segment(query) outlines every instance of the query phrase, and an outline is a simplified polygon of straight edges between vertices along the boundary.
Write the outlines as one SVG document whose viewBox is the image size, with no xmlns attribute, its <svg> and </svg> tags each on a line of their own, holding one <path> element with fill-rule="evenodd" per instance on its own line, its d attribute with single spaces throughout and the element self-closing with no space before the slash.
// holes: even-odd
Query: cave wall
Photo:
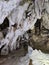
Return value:
<svg viewBox="0 0 49 65">
<path fill-rule="evenodd" d="M 16 49 L 15 45 L 17 44 L 16 41 L 18 37 L 23 35 L 26 31 L 30 29 L 34 29 L 34 24 L 36 23 L 37 19 L 41 19 L 42 18 L 43 19 L 42 23 L 44 24 L 42 24 L 45 28 L 49 29 L 49 24 L 48 19 L 49 21 L 49 14 L 48 16 L 49 12 L 49 9 L 48 4 L 49 6 L 49 1 L 47 0 L 39 0 L 31 1 L 29 0 L 25 2 L 23 2 L 23 5 L 19 3 L 23 1 L 24 0 L 10 0 L 8 1 L 0 0 L 0 23 L 1 25 L 6 17 L 9 19 L 10 26 L 9 24 L 9 31 L 5 38 L 4 37 L 1 41 L 0 48 L 5 44 L 6 44 L 4 48 L 2 50 L 3 53 L 6 48 L 6 51 L 4 52 L 8 52 L 8 48 L 9 46 L 11 51 L 14 49 Z M 15 31 L 14 32 L 14 28 L 11 26 L 14 25 L 16 22 L 17 26 L 17 27 Z M 27 19 L 26 16 L 26 11 L 27 13 Z"/>
</svg>

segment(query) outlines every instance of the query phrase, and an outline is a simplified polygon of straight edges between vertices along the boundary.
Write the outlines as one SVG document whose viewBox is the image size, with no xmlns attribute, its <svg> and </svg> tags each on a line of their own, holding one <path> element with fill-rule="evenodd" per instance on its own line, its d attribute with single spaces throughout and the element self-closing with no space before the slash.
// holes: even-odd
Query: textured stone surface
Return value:
<svg viewBox="0 0 49 65">
<path fill-rule="evenodd" d="M 48 7 L 49 3 L 48 1 L 40 0 L 35 0 L 35 2 L 31 1 L 32 2 L 28 1 L 27 1 L 22 5 L 19 4 L 21 0 L 9 0 L 8 2 L 6 1 L 0 1 L 0 22 L 1 20 L 0 24 L 2 24 L 5 17 L 7 17 L 8 18 L 10 23 L 9 27 L 9 31 L 5 38 L 3 38 L 5 39 L 0 42 L 2 43 L 0 46 L 2 47 L 2 44 L 7 44 L 5 45 L 8 47 L 9 46 L 10 47 L 10 51 L 13 51 L 11 50 L 16 49 L 17 42 L 16 44 L 16 42 L 18 37 L 23 35 L 26 31 L 30 29 L 34 29 L 34 25 L 36 22 L 38 18 L 39 20 L 42 16 L 43 22 L 42 20 L 42 24 L 45 28 L 49 29 L 49 24 L 48 19 L 49 21 L 49 14 L 48 16 L 49 11 L 48 13 L 49 9 Z M 15 31 L 14 30 L 12 26 L 10 26 L 15 24 L 16 22 L 17 26 L 17 27 Z M 26 11 L 27 13 L 27 19 L 26 16 Z M 45 10 L 45 11 L 44 12 L 44 10 Z M 35 37 L 34 36 L 34 38 L 35 38 Z M 39 38 L 38 37 L 38 39 L 39 39 Z M 2 41 L 3 41 L 4 42 L 2 42 Z"/>
</svg>

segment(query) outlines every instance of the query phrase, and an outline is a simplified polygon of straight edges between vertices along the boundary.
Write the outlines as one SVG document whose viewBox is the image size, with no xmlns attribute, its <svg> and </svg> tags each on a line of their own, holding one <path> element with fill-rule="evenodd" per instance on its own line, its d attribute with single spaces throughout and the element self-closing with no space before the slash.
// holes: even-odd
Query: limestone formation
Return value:
<svg viewBox="0 0 49 65">
<path fill-rule="evenodd" d="M 34 28 L 34 26 L 37 20 L 42 18 L 43 19 L 42 22 L 42 26 L 43 26 L 47 29 L 49 29 L 49 6 L 48 8 L 49 4 L 49 1 L 47 0 L 34 0 L 36 1 L 32 0 L 34 1 L 30 0 L 26 0 L 26 2 L 22 2 L 23 1 L 25 0 L 9 0 L 8 2 L 4 0 L 0 0 L 0 24 L 1 26 L 3 22 L 4 24 L 4 19 L 7 17 L 9 21 L 9 23 L 8 32 L 5 36 L 1 41 L 0 50 L 2 46 L 2 45 L 6 44 L 5 47 L 6 48 L 8 48 L 9 46 L 11 52 L 13 49 L 16 49 L 16 45 L 20 46 L 19 45 L 18 43 L 17 45 L 17 40 L 19 36 L 23 36 L 25 33 L 26 32 L 30 29 L 33 30 Z M 13 26 L 15 24 L 17 24 L 17 26 L 14 31 Z M 21 1 L 23 4 L 22 6 Z M 8 51 L 7 49 L 6 51 Z"/>
</svg>

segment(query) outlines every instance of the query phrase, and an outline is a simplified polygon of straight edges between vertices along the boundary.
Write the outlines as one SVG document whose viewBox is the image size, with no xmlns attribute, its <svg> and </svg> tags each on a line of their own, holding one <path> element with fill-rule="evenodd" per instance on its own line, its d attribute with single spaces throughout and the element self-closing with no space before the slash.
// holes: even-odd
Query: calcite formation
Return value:
<svg viewBox="0 0 49 65">
<path fill-rule="evenodd" d="M 6 47 L 2 49 L 2 52 L 5 48 L 9 48 L 9 46 L 11 51 L 14 49 L 16 49 L 16 45 L 17 43 L 16 42 L 18 37 L 23 35 L 27 30 L 35 28 L 34 27 L 35 22 L 36 24 L 37 19 L 41 19 L 42 16 L 43 20 L 43 24 L 45 28 L 49 29 L 49 24 L 48 19 L 49 21 L 49 15 L 46 13 L 49 13 L 49 9 L 48 4 L 49 6 L 49 1 L 47 0 L 38 0 L 32 1 L 32 4 L 30 4 L 31 2 L 30 1 L 26 2 L 22 5 L 20 5 L 20 2 L 22 2 L 22 0 L 7 0 L 9 1 L 4 0 L 0 0 L 0 23 L 1 25 L 6 17 L 9 19 L 9 31 L 6 36 L 6 37 L 1 40 L 0 49 L 5 43 L 6 45 L 5 44 Z M 14 28 L 12 26 L 12 25 L 16 24 L 17 24 L 17 28 L 16 28 L 14 32 Z M 27 17 L 26 19 L 26 10 L 28 12 Z M 6 51 L 8 51 L 7 49 Z M 47 12 L 44 12 L 45 11 Z M 44 13 L 46 14 L 43 14 Z M 48 22 L 48 23 L 47 24 L 47 22 Z"/>
</svg>

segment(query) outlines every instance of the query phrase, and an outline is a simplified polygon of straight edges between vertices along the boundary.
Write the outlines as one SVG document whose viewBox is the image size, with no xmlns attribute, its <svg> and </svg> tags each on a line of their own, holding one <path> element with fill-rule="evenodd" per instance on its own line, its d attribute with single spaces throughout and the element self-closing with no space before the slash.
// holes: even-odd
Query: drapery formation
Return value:
<svg viewBox="0 0 49 65">
<path fill-rule="evenodd" d="M 6 47 L 7 51 L 8 50 L 8 46 L 10 46 L 10 48 L 12 51 L 14 47 L 15 50 L 16 46 L 16 43 L 17 45 L 16 41 L 19 36 L 24 34 L 27 30 L 35 28 L 34 27 L 34 25 L 37 19 L 40 19 L 42 16 L 43 20 L 43 24 L 45 27 L 45 28 L 49 29 L 49 25 L 48 26 L 47 21 L 49 24 L 48 20 L 49 20 L 49 15 L 46 14 L 49 14 L 49 6 L 48 8 L 49 3 L 48 0 L 36 0 L 33 2 L 32 0 L 32 3 L 29 7 L 30 2 L 27 2 L 22 5 L 20 5 L 21 0 L 11 0 L 7 1 L 0 1 L 0 24 L 2 24 L 6 16 L 9 20 L 9 31 L 6 36 L 6 37 L 1 40 L 0 48 L 3 47 L 1 46 L 5 44 L 5 46 L 2 50 L 2 53 Z M 13 30 L 14 30 L 12 26 L 10 26 L 15 24 L 16 23 L 17 24 L 17 28 L 14 32 Z M 28 16 L 26 19 L 26 11 L 28 11 L 28 13 L 27 16 Z M 46 15 L 46 16 L 45 17 L 45 15 Z M 20 27 L 20 25 L 21 25 L 21 26 Z"/>
</svg>

